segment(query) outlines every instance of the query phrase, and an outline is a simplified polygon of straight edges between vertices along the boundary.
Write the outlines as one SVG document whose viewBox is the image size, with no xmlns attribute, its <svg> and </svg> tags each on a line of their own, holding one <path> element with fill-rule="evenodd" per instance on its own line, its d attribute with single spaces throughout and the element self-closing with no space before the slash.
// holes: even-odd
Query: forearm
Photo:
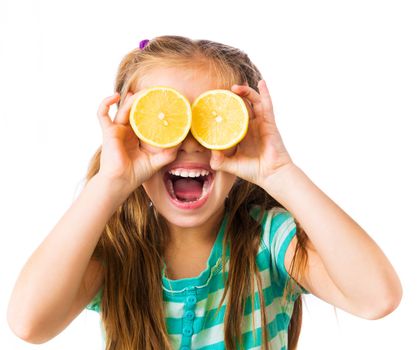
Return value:
<svg viewBox="0 0 417 350">
<path fill-rule="evenodd" d="M 106 223 L 121 202 L 110 185 L 94 176 L 89 182 L 71 206 L 58 222 L 49 234 L 25 264 L 18 278 L 9 303 L 9 322 L 25 322 L 32 324 L 39 322 L 46 322 L 52 318 L 59 319 L 64 318 L 70 309 L 80 287 L 82 279 L 93 252 Z"/>
<path fill-rule="evenodd" d="M 365 231 L 310 180 L 301 169 L 293 165 L 275 177 L 270 179 L 265 190 L 291 212 L 303 228 L 317 251 L 330 277 L 347 299 L 360 305 L 365 302 L 372 301 L 376 298 L 385 299 L 394 293 L 401 293 L 401 286 L 395 271 L 383 252 Z"/>
</svg>

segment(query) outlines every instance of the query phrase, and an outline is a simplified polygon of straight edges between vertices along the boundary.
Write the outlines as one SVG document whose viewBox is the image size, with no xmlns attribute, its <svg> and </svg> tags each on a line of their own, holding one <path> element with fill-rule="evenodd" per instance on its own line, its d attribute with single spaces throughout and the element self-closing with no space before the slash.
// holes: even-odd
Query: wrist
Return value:
<svg viewBox="0 0 417 350">
<path fill-rule="evenodd" d="M 110 179 L 98 173 L 92 177 L 87 184 L 88 185 L 94 187 L 105 199 L 114 204 L 115 208 L 121 205 L 125 201 L 132 191 L 129 187 L 125 182 L 116 180 Z"/>
<path fill-rule="evenodd" d="M 286 192 L 295 184 L 295 179 L 301 175 L 305 175 L 302 171 L 297 165 L 291 162 L 279 168 L 276 172 L 272 174 L 262 182 L 261 187 L 272 196 L 275 198 L 277 197 L 284 197 Z"/>
</svg>

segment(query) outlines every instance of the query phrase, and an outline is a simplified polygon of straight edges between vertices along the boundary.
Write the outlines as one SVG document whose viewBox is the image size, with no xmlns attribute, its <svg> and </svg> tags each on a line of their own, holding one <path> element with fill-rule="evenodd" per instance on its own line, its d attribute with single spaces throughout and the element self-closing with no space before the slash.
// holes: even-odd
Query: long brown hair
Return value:
<svg viewBox="0 0 417 350">
<path fill-rule="evenodd" d="M 163 253 L 168 231 L 167 224 L 155 208 L 149 206 L 150 200 L 142 185 L 133 192 L 109 219 L 92 257 L 102 262 L 104 269 L 104 281 L 101 308 L 101 315 L 106 338 L 106 350 L 171 349 L 165 323 L 163 304 L 162 283 Z M 223 296 L 230 290 L 225 316 L 225 343 L 228 350 L 241 348 L 241 329 L 246 297 L 255 295 L 254 276 L 258 290 L 262 290 L 261 278 L 255 260 L 260 243 L 262 229 L 260 220 L 267 209 L 283 206 L 260 187 L 238 178 L 226 199 L 225 208 L 230 216 L 225 231 L 223 245 L 230 244 L 229 273 Z M 151 40 L 144 50 L 134 49 L 122 59 L 116 76 L 115 90 L 121 94 L 120 105 L 129 91 L 134 92 L 135 85 L 146 72 L 154 67 L 182 67 L 199 69 L 216 77 L 220 88 L 229 88 L 234 84 L 246 84 L 258 91 L 257 85 L 262 76 L 245 52 L 230 46 L 207 40 L 194 40 L 178 36 L 161 36 Z M 307 236 L 296 221 L 298 241 L 289 274 L 296 278 L 305 270 L 307 261 Z M 296 349 L 301 327 L 302 313 L 301 296 L 295 302 L 289 328 L 288 345 L 291 350 Z M 263 293 L 259 293 L 261 310 L 263 349 L 269 349 Z M 101 146 L 91 159 L 86 179 L 90 180 L 100 169 Z M 248 214 L 254 204 L 261 208 L 258 222 Z"/>
</svg>

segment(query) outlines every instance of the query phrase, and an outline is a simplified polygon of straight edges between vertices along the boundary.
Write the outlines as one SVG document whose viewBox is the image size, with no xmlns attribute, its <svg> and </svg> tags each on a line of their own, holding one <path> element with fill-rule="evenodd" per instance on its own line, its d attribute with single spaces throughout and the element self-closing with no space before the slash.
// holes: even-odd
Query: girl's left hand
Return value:
<svg viewBox="0 0 417 350">
<path fill-rule="evenodd" d="M 246 85 L 236 85 L 232 86 L 232 91 L 251 103 L 253 108 L 248 108 L 250 115 L 248 130 L 244 138 L 237 146 L 235 153 L 229 157 L 224 154 L 224 151 L 212 150 L 212 154 L 210 162 L 210 166 L 215 170 L 225 171 L 264 188 L 270 177 L 276 174 L 293 163 L 284 145 L 281 137 L 276 125 L 271 98 L 268 89 L 264 80 L 260 80 L 258 84 L 259 93 L 252 88 Z"/>
</svg>

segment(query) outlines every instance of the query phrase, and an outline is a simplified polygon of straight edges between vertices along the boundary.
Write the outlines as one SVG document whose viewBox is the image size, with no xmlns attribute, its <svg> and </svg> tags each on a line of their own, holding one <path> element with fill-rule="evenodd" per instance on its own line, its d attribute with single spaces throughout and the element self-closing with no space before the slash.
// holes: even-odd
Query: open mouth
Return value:
<svg viewBox="0 0 417 350">
<path fill-rule="evenodd" d="M 185 176 L 177 171 L 175 175 L 173 171 L 164 173 L 164 183 L 167 191 L 171 199 L 177 204 L 183 203 L 190 204 L 202 204 L 207 199 L 212 187 L 214 176 L 211 172 L 205 172 L 205 176 L 202 172 L 198 175 L 189 176 L 188 172 Z"/>
</svg>

